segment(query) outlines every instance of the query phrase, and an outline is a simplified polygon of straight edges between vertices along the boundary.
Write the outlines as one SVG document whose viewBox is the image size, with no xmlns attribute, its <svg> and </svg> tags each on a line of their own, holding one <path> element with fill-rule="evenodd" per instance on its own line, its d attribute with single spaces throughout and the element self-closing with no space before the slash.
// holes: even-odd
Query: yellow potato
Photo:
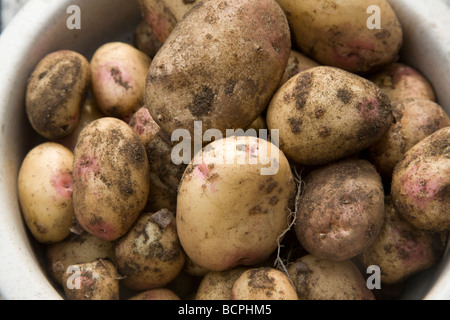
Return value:
<svg viewBox="0 0 450 320">
<path fill-rule="evenodd" d="M 269 130 L 278 129 L 280 136 L 280 148 L 290 160 L 299 164 L 311 166 L 323 165 L 356 154 L 365 149 L 381 138 L 389 128 L 393 121 L 390 99 L 373 83 L 361 77 L 341 69 L 325 66 L 318 66 L 299 73 L 283 85 L 274 96 L 268 108 L 266 120 Z"/>
<path fill-rule="evenodd" d="M 164 209 L 154 213 L 145 213 L 141 215 L 136 223 L 130 231 L 117 242 L 115 249 L 115 256 L 119 272 L 125 277 L 122 281 L 125 286 L 134 290 L 149 290 L 163 287 L 173 280 L 181 271 L 185 262 L 185 258 L 184 253 L 178 239 L 174 215 L 169 211 Z"/>
<path fill-rule="evenodd" d="M 60 241 L 67 237 L 70 233 L 70 229 L 74 222 L 74 211 L 72 201 L 73 180 L 72 176 L 73 160 L 74 155 L 70 150 L 59 144 L 51 142 L 45 142 L 33 148 L 26 156 L 22 163 L 18 177 L 18 189 L 19 199 L 25 221 L 27 226 L 33 235 L 39 242 L 48 243 L 52 243 Z"/>
<path fill-rule="evenodd" d="M 137 294 L 129 298 L 128 300 L 180 300 L 180 297 L 175 293 L 172 290 L 164 288 L 157 288 L 159 289 L 154 289 L 145 291 Z"/>
<path fill-rule="evenodd" d="M 180 241 L 187 255 L 198 265 L 213 271 L 222 271 L 238 265 L 251 265 L 265 260 L 277 247 L 277 240 L 288 226 L 289 215 L 292 208 L 296 187 L 289 164 L 283 153 L 273 144 L 262 139 L 248 136 L 232 137 L 216 140 L 205 147 L 202 153 L 197 153 L 187 168 L 180 184 L 177 201 L 177 225 Z"/>
<path fill-rule="evenodd" d="M 296 291 L 286 274 L 274 268 L 263 267 L 261 268 L 253 268 L 246 271 L 235 281 L 232 290 L 232 300 L 298 300 L 298 296 Z"/>
<path fill-rule="evenodd" d="M 76 217 L 80 225 L 88 232 L 104 240 L 112 241 L 124 235 L 132 226 L 145 206 L 149 191 L 149 164 L 145 149 L 138 137 L 127 123 L 119 119 L 110 117 L 103 117 L 92 122 L 81 131 L 74 152 L 74 167 L 73 204 Z"/>
<path fill-rule="evenodd" d="M 86 232 L 81 233 L 83 234 L 72 234 L 67 238 L 62 241 L 48 245 L 46 248 L 46 263 L 49 275 L 58 283 L 62 285 L 63 274 L 64 274 L 69 266 L 74 264 L 91 262 L 95 260 L 108 258 L 110 260 L 114 260 L 114 247 L 112 242 L 99 239 L 99 238 Z"/>
<path fill-rule="evenodd" d="M 288 272 L 292 280 L 298 294 L 300 300 L 375 300 L 373 293 L 368 288 L 365 280 L 359 269 L 351 260 L 339 261 L 333 261 L 328 259 L 320 258 L 312 254 L 307 254 L 289 265 Z"/>
<path fill-rule="evenodd" d="M 51 53 L 45 56 L 37 65 L 28 79 L 26 91 L 26 110 L 28 118 L 33 128 L 42 136 L 48 139 L 60 139 L 66 137 L 72 133 L 77 125 L 79 120 L 80 109 L 86 97 L 91 81 L 91 77 L 90 64 L 84 56 L 76 52 L 68 50 L 59 50 Z"/>
<path fill-rule="evenodd" d="M 232 289 L 235 282 L 242 274 L 242 273 L 248 269 L 247 267 L 238 267 L 223 271 L 211 271 L 205 274 L 200 283 L 196 293 L 195 300 L 232 300 Z"/>
<path fill-rule="evenodd" d="M 151 58 L 141 51 L 126 43 L 120 42 L 106 43 L 97 49 L 92 58 L 91 62 L 92 84 L 92 91 L 96 101 L 101 111 L 108 116 L 116 117 L 128 122 L 133 113 L 137 111 L 142 105 L 144 101 L 145 84 L 145 80 L 148 68 L 151 62 Z"/>
<path fill-rule="evenodd" d="M 113 263 L 107 260 L 98 259 L 94 261 L 72 265 L 70 269 L 63 274 L 63 286 L 66 297 L 70 300 L 119 300 L 119 281 L 120 277 Z"/>
</svg>

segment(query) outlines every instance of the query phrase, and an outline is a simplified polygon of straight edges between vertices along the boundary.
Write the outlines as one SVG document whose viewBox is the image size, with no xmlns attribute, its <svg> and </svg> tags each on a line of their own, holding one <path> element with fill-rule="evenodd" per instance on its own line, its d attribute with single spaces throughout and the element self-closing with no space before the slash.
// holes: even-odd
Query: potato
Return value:
<svg viewBox="0 0 450 320">
<path fill-rule="evenodd" d="M 287 14 L 293 35 L 293 42 L 304 52 L 321 64 L 337 67 L 355 73 L 363 73 L 376 70 L 382 66 L 395 61 L 398 57 L 398 53 L 403 43 L 403 33 L 401 25 L 388 1 L 384 0 L 349 0 L 345 1 L 329 0 L 276 0 Z M 369 28 L 374 21 L 368 13 L 369 6 L 378 6 L 380 24 L 379 28 Z"/>
<path fill-rule="evenodd" d="M 136 28 L 133 37 L 133 42 L 136 48 L 148 55 L 152 59 L 163 44 L 157 39 L 155 34 L 152 29 L 147 23 L 144 19 Z"/>
<path fill-rule="evenodd" d="M 28 152 L 21 165 L 18 176 L 18 192 L 19 200 L 25 222 L 29 230 L 36 240 L 43 243 L 54 243 L 65 239 L 70 233 L 70 229 L 74 223 L 74 210 L 72 201 L 73 181 L 72 172 L 74 155 L 70 150 L 59 144 L 52 142 L 46 142 L 36 146 Z"/>
<path fill-rule="evenodd" d="M 377 169 L 386 180 L 390 181 L 395 165 L 401 160 L 406 152 L 416 144 L 434 132 L 440 129 L 450 125 L 450 118 L 443 108 L 433 101 L 417 98 L 409 98 L 404 100 L 398 101 L 392 104 L 392 108 L 395 121 L 385 135 L 378 141 L 369 147 L 370 156 Z"/>
<path fill-rule="evenodd" d="M 393 119 L 389 97 L 382 93 L 379 88 L 369 81 L 363 78 L 340 69 L 324 66 L 318 66 L 299 73 L 283 85 L 274 96 L 267 110 L 267 125 L 270 130 L 278 129 L 280 138 L 280 148 L 289 159 L 299 164 L 312 166 L 323 165 L 355 154 L 365 149 L 381 138 L 389 128 L 392 123 Z"/>
<path fill-rule="evenodd" d="M 145 80 L 148 68 L 151 62 L 151 58 L 141 51 L 128 44 L 120 42 L 111 42 L 103 45 L 96 50 L 91 61 L 92 83 L 92 92 L 98 104 L 101 111 L 108 116 L 119 118 L 127 122 L 132 115 L 141 107 L 144 101 L 145 89 Z"/>
<path fill-rule="evenodd" d="M 184 253 L 178 239 L 174 215 L 169 211 L 164 209 L 154 213 L 145 213 L 141 215 L 136 223 L 133 227 L 125 236 L 118 240 L 115 250 L 115 257 L 118 267 L 119 272 L 125 277 L 122 281 L 125 286 L 134 290 L 148 290 L 163 287 L 173 280 L 182 270 L 185 260 Z"/>
<path fill-rule="evenodd" d="M 279 84 L 279 88 L 291 78 L 297 74 L 308 69 L 315 67 L 320 66 L 320 64 L 301 53 L 295 50 L 291 50 L 289 58 L 288 63 L 283 76 Z"/>
<path fill-rule="evenodd" d="M 248 268 L 246 267 L 236 267 L 225 271 L 211 271 L 206 274 L 202 279 L 197 290 L 195 298 L 197 300 L 232 300 L 232 289 L 235 282 Z"/>
<path fill-rule="evenodd" d="M 318 257 L 313 254 L 308 254 L 298 259 L 288 266 L 288 274 L 292 280 L 300 300 L 375 300 L 373 293 L 368 288 L 365 280 L 363 276 L 356 265 L 351 260 L 339 261 L 335 261 Z"/>
<path fill-rule="evenodd" d="M 83 129 L 80 135 L 74 151 L 73 200 L 75 215 L 82 228 L 101 239 L 109 241 L 115 240 L 124 235 L 132 226 L 145 206 L 149 190 L 149 165 L 145 149 L 137 136 L 128 124 L 119 119 L 108 117 L 103 117 L 92 122 Z"/>
<path fill-rule="evenodd" d="M 353 159 L 347 159 L 313 170 L 304 180 L 304 188 L 300 198 L 299 196 L 297 218 L 295 228 L 296 234 L 302 246 L 309 252 L 321 258 L 338 261 L 347 260 L 363 252 L 377 237 L 381 229 L 384 219 L 384 191 L 380 176 L 375 169 L 367 160 Z"/>
<path fill-rule="evenodd" d="M 368 77 L 369 80 L 373 82 L 386 94 L 390 97 L 392 101 L 398 101 L 410 98 L 419 98 L 434 101 L 436 100 L 434 90 L 430 82 L 417 70 L 405 64 L 399 62 L 395 62 L 383 68 L 383 69 Z"/>
<path fill-rule="evenodd" d="M 173 146 L 170 135 L 164 132 L 153 119 L 146 107 L 141 107 L 132 117 L 129 124 L 133 129 L 140 139 L 146 150 L 147 156 L 149 160 L 150 182 L 148 199 L 145 210 L 155 212 L 165 208 L 171 211 L 176 211 L 176 206 L 177 192 L 180 181 L 184 171 L 187 165 L 183 164 L 175 165 L 172 160 L 171 155 Z"/>
<path fill-rule="evenodd" d="M 406 220 L 418 229 L 438 232 L 450 230 L 450 127 L 445 127 L 435 132 L 424 139 L 408 150 L 404 157 L 395 167 L 392 179 L 391 194 L 394 204 L 395 210 Z"/>
<path fill-rule="evenodd" d="M 393 207 L 392 198 L 387 196 L 385 202 L 385 221 L 378 237 L 373 244 L 357 257 L 357 260 L 366 268 L 371 265 L 375 265 L 379 267 L 381 271 L 381 283 L 395 284 L 403 282 L 413 275 L 434 265 L 440 260 L 444 251 L 444 241 L 442 241 L 441 235 L 418 229 L 400 217 Z"/>
<path fill-rule="evenodd" d="M 169 35 L 173 30 L 176 25 L 182 18 L 185 13 L 200 1 L 196 0 L 138 0 L 143 18 L 146 22 L 154 31 L 155 36 L 160 42 L 164 43 Z"/>
<path fill-rule="evenodd" d="M 64 291 L 68 300 L 119 300 L 119 276 L 115 267 L 109 260 L 98 260 L 92 262 L 77 264 L 72 266 L 72 271 L 65 273 L 63 277 Z"/>
<path fill-rule="evenodd" d="M 288 226 L 288 219 L 296 191 L 296 187 L 288 161 L 280 150 L 273 144 L 265 140 L 249 136 L 231 137 L 209 143 L 201 152 L 196 154 L 187 168 L 180 183 L 177 201 L 177 225 L 180 241 L 187 255 L 197 264 L 212 271 L 223 271 L 239 265 L 251 265 L 264 261 L 277 247 L 277 240 Z M 263 171 L 269 169 L 268 173 Z"/>
<path fill-rule="evenodd" d="M 154 289 L 145 291 L 137 294 L 129 298 L 128 300 L 181 300 L 179 296 L 171 290 L 170 289 L 162 288 L 157 288 L 159 289 Z"/>
<path fill-rule="evenodd" d="M 67 238 L 62 241 L 49 245 L 45 248 L 46 264 L 48 272 L 52 279 L 56 281 L 58 284 L 62 285 L 63 276 L 69 266 L 77 264 L 91 262 L 100 259 L 107 259 L 111 261 L 114 259 L 114 247 L 112 242 L 102 240 L 88 233 L 85 232 L 79 235 L 73 233 Z"/>
<path fill-rule="evenodd" d="M 86 58 L 82 55 L 76 52 L 68 50 L 60 50 L 49 54 L 42 58 L 33 71 L 30 76 L 27 83 L 25 104 L 28 118 L 33 128 L 42 136 L 51 140 L 60 139 L 68 136 L 73 132 L 78 123 L 79 119 L 80 108 L 86 96 L 91 80 L 90 65 Z"/>
<path fill-rule="evenodd" d="M 274 0 L 231 0 L 227 1 L 203 1 L 191 9 L 177 25 L 153 60 L 148 72 L 146 88 L 146 104 L 152 116 L 165 132 L 171 133 L 176 129 L 187 129 L 193 137 L 194 121 L 202 121 L 203 132 L 211 128 L 219 129 L 224 136 L 226 129 L 247 128 L 265 109 L 278 85 L 287 64 L 291 47 L 289 27 L 284 13 Z"/>
<path fill-rule="evenodd" d="M 262 267 L 264 268 L 252 268 L 244 272 L 235 282 L 232 289 L 232 300 L 298 300 L 298 296 L 295 289 L 286 274 L 274 268 Z"/>
<path fill-rule="evenodd" d="M 91 98 L 87 98 L 80 110 L 80 115 L 78 124 L 72 133 L 68 137 L 55 141 L 67 147 L 73 152 L 79 135 L 82 129 L 86 126 L 91 122 L 95 120 L 105 116 L 99 109 L 97 104 L 95 100 Z"/>
</svg>

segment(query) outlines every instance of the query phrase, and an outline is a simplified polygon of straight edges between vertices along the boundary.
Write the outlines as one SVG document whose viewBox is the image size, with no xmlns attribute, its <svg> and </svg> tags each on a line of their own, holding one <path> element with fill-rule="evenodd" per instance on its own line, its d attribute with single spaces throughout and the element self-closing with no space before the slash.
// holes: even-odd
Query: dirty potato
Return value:
<svg viewBox="0 0 450 320">
<path fill-rule="evenodd" d="M 149 165 L 145 149 L 138 137 L 127 123 L 117 118 L 103 117 L 92 122 L 81 131 L 74 151 L 73 200 L 75 215 L 80 225 L 88 232 L 104 240 L 112 241 L 124 235 L 131 227 L 145 206 L 148 197 L 149 187 Z"/>
<path fill-rule="evenodd" d="M 163 44 L 157 39 L 155 34 L 152 29 L 144 19 L 136 28 L 133 36 L 133 40 L 135 47 L 146 54 L 152 59 Z"/>
<path fill-rule="evenodd" d="M 405 220 L 396 212 L 392 202 L 392 198 L 387 196 L 385 202 L 385 221 L 378 237 L 373 244 L 357 257 L 357 260 L 366 268 L 371 265 L 375 265 L 379 267 L 381 271 L 381 283 L 394 284 L 403 282 L 413 275 L 430 267 L 436 264 L 442 256 L 444 249 L 444 242 L 440 234 L 430 232 L 418 229 Z"/>
<path fill-rule="evenodd" d="M 390 99 L 373 83 L 363 78 L 340 69 L 324 66 L 318 66 L 299 73 L 283 85 L 274 96 L 268 108 L 266 121 L 270 130 L 278 129 L 280 148 L 288 158 L 299 164 L 312 166 L 323 165 L 357 153 L 365 149 L 381 138 L 391 126 L 393 119 Z"/>
<path fill-rule="evenodd" d="M 70 229 L 74 223 L 74 208 L 72 202 L 73 180 L 72 172 L 74 155 L 69 149 L 57 143 L 50 142 L 46 142 L 38 145 L 29 151 L 22 163 L 19 171 L 17 184 L 19 200 L 23 215 L 26 225 L 36 240 L 43 243 L 53 243 L 58 242 L 66 238 L 70 233 Z"/>
<path fill-rule="evenodd" d="M 235 282 L 232 289 L 232 300 L 298 300 L 298 296 L 295 289 L 286 274 L 276 269 L 267 267 L 260 268 L 252 268 L 244 272 Z"/>
<path fill-rule="evenodd" d="M 338 261 L 347 260 L 361 253 L 376 239 L 381 229 L 384 219 L 384 191 L 380 175 L 376 172 L 375 167 L 365 160 L 353 159 L 348 159 L 315 169 L 304 180 L 304 187 L 301 198 L 299 196 L 297 218 L 295 228 L 296 234 L 302 246 L 310 253 L 322 258 Z"/>
<path fill-rule="evenodd" d="M 278 239 L 287 227 L 296 187 L 289 163 L 281 151 L 273 144 L 265 140 L 248 136 L 232 137 L 214 141 L 205 147 L 202 152 L 196 154 L 187 168 L 180 183 L 177 201 L 177 225 L 180 241 L 187 255 L 197 264 L 212 271 L 222 271 L 238 265 L 251 265 L 263 261 L 276 249 Z"/>
<path fill-rule="evenodd" d="M 395 166 L 403 157 L 406 152 L 416 144 L 439 129 L 450 126 L 450 117 L 441 106 L 434 102 L 429 100 L 418 98 L 410 98 L 392 103 L 392 107 L 393 115 L 395 120 L 390 128 L 382 138 L 369 147 L 370 156 L 377 169 L 386 181 L 390 181 Z"/>
<path fill-rule="evenodd" d="M 170 135 L 163 131 L 158 124 L 154 121 L 146 107 L 141 107 L 132 117 L 129 124 L 138 136 L 142 144 L 144 145 L 149 162 L 150 182 L 148 200 L 146 206 L 147 211 L 155 212 L 165 208 L 171 211 L 175 211 L 178 187 L 186 165 L 182 163 L 176 165 L 172 160 L 172 153 L 173 143 Z"/>
<path fill-rule="evenodd" d="M 129 44 L 121 42 L 111 42 L 104 44 L 95 51 L 91 61 L 92 83 L 92 92 L 96 100 L 101 111 L 106 115 L 118 118 L 128 122 L 133 113 L 135 112 L 143 105 L 145 92 L 145 80 L 148 68 L 151 62 L 151 58 L 141 51 Z"/>
<path fill-rule="evenodd" d="M 75 146 L 79 135 L 82 129 L 86 126 L 91 122 L 95 120 L 105 116 L 105 114 L 100 111 L 97 104 L 94 99 L 88 97 L 85 101 L 82 107 L 81 106 L 79 121 L 76 127 L 72 133 L 67 137 L 63 139 L 55 141 L 64 145 L 72 151 L 74 151 Z"/>
<path fill-rule="evenodd" d="M 157 288 L 159 289 L 154 289 L 145 291 L 134 295 L 127 300 L 168 300 L 166 301 L 173 300 L 181 300 L 179 296 L 171 290 L 170 289 L 162 288 Z"/>
<path fill-rule="evenodd" d="M 171 133 L 177 129 L 187 129 L 193 137 L 194 121 L 202 121 L 203 130 L 214 128 L 220 130 L 224 136 L 226 129 L 247 128 L 265 109 L 276 89 L 286 67 L 291 47 L 289 27 L 284 13 L 274 0 L 231 0 L 229 1 L 203 1 L 191 9 L 177 25 L 153 60 L 148 72 L 146 92 L 146 104 L 153 118 L 166 132 Z"/>
<path fill-rule="evenodd" d="M 319 63 L 311 59 L 305 55 L 295 50 L 291 50 L 287 66 L 284 73 L 282 78 L 279 84 L 279 88 L 291 78 L 297 74 L 308 69 L 319 66 L 321 65 Z"/>
<path fill-rule="evenodd" d="M 246 267 L 236 267 L 228 270 L 222 271 L 211 271 L 204 275 L 200 283 L 196 293 L 195 300 L 232 300 L 232 289 L 235 282 L 248 268 Z"/>
<path fill-rule="evenodd" d="M 195 5 L 202 1 L 198 0 L 138 0 L 141 12 L 144 20 L 153 31 L 157 40 L 164 43 L 176 25 L 182 18 L 186 12 L 187 12 Z"/>
<path fill-rule="evenodd" d="M 64 273 L 63 278 L 63 284 L 64 292 L 68 300 L 119 300 L 119 276 L 115 267 L 114 264 L 107 260 L 99 260 L 91 262 L 72 265 L 70 270 Z"/>
<path fill-rule="evenodd" d="M 392 179 L 391 194 L 394 204 L 395 210 L 406 220 L 419 229 L 438 232 L 450 231 L 450 127 L 446 127 L 435 132 L 418 143 L 406 152 L 404 157 L 395 167 Z"/>
<path fill-rule="evenodd" d="M 286 13 L 292 30 L 294 43 L 304 52 L 321 64 L 337 67 L 355 73 L 362 73 L 372 71 L 396 60 L 400 49 L 403 43 L 403 31 L 401 25 L 388 1 L 384 0 L 349 0 L 345 1 L 331 0 L 276 0 Z M 372 12 L 373 16 L 366 13 L 375 6 L 380 9 Z M 375 28 L 369 28 L 368 25 L 375 24 Z M 377 21 L 374 19 L 379 19 L 380 25 L 376 25 Z"/>
<path fill-rule="evenodd" d="M 111 261 L 114 259 L 114 247 L 112 242 L 103 240 L 84 231 L 81 235 L 72 234 L 67 238 L 62 241 L 48 245 L 45 250 L 46 262 L 47 269 L 49 274 L 57 283 L 62 285 L 63 276 L 69 266 L 77 264 L 91 262 L 100 259 L 107 259 Z"/>
<path fill-rule="evenodd" d="M 77 125 L 79 120 L 80 109 L 86 97 L 91 81 L 91 76 L 90 65 L 86 58 L 77 52 L 69 50 L 60 50 L 46 55 L 37 65 L 28 79 L 26 91 L 26 112 L 29 120 L 33 128 L 42 136 L 50 140 L 60 139 L 66 137 L 72 133 Z"/>
<path fill-rule="evenodd" d="M 119 272 L 124 278 L 122 281 L 124 285 L 133 290 L 148 290 L 163 287 L 173 280 L 181 271 L 184 265 L 185 261 L 184 253 L 178 239 L 174 214 L 167 210 L 163 209 L 155 213 L 145 213 L 141 215 L 136 223 L 130 231 L 123 237 L 118 242 L 115 248 L 115 259 L 117 263 Z"/>
<path fill-rule="evenodd" d="M 368 79 L 376 84 L 386 94 L 390 97 L 392 101 L 400 101 L 409 98 L 419 98 L 434 101 L 436 100 L 434 90 L 430 82 L 417 70 L 405 64 L 399 62 L 395 62 L 383 68 L 383 69 L 368 77 Z"/>
<path fill-rule="evenodd" d="M 298 294 L 300 300 L 375 300 L 373 293 L 367 287 L 366 281 L 357 266 L 351 260 L 339 261 L 335 261 L 318 257 L 313 254 L 307 254 L 288 265 L 288 273 Z"/>
</svg>

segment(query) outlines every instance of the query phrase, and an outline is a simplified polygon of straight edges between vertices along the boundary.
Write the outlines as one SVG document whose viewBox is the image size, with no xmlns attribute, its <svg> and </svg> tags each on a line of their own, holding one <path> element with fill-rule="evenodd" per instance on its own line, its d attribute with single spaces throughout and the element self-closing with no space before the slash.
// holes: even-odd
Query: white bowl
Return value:
<svg viewBox="0 0 450 320">
<path fill-rule="evenodd" d="M 66 10 L 75 1 L 69 0 L 31 0 L 16 16 L 0 37 L 0 51 L 2 59 L 0 67 L 2 78 L 0 82 L 0 183 L 0 297 L 4 299 L 61 299 L 62 297 L 47 278 L 39 251 L 41 246 L 31 239 L 24 225 L 18 201 L 16 181 L 21 162 L 27 151 L 38 141 L 26 118 L 24 106 L 24 96 L 27 78 L 37 63 L 45 54 L 60 49 L 73 49 L 90 58 L 96 48 L 105 42 L 117 40 L 131 42 L 133 31 L 142 18 L 136 0 L 79 0 L 75 2 L 81 10 L 81 30 L 68 30 L 66 22 L 70 15 Z M 390 0 L 402 23 L 405 31 L 405 42 L 402 54 L 402 60 L 421 71 L 431 81 L 437 93 L 438 101 L 450 114 L 450 41 L 447 28 L 450 17 L 449 1 Z M 414 276 L 408 284 L 404 299 L 450 299 L 450 253 L 448 248 L 440 265 Z"/>
</svg>

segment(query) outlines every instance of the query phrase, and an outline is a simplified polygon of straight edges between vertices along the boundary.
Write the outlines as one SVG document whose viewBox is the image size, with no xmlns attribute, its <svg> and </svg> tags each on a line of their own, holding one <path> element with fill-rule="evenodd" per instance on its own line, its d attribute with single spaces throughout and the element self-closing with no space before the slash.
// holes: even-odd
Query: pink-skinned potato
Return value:
<svg viewBox="0 0 450 320">
<path fill-rule="evenodd" d="M 274 95 L 267 110 L 266 122 L 270 130 L 279 129 L 279 147 L 290 160 L 301 165 L 313 166 L 324 165 L 355 154 L 365 149 L 380 139 L 387 132 L 393 121 L 390 99 L 373 83 L 359 76 L 337 68 L 326 66 L 318 66 L 306 70 L 299 73 L 286 82 Z"/>
<path fill-rule="evenodd" d="M 188 11 L 195 5 L 201 1 L 199 0 L 138 0 L 143 18 L 147 25 L 152 29 L 156 39 L 162 43 L 164 43 L 177 24 Z"/>
<path fill-rule="evenodd" d="M 152 59 L 163 44 L 157 39 L 155 34 L 152 28 L 147 24 L 144 19 L 136 28 L 133 37 L 133 42 L 136 48 L 145 53 Z"/>
<path fill-rule="evenodd" d="M 45 142 L 36 146 L 29 151 L 22 162 L 18 176 L 17 184 L 19 200 L 20 205 L 26 226 L 36 240 L 43 243 L 54 243 L 64 240 L 70 233 L 70 229 L 73 225 L 75 221 L 74 209 L 72 201 L 73 185 L 73 164 L 74 154 L 67 148 L 57 143 L 51 142 Z"/>
<path fill-rule="evenodd" d="M 445 127 L 435 132 L 418 143 L 407 152 L 404 157 L 397 165 L 394 170 L 391 187 L 391 194 L 395 209 L 403 218 L 419 229 L 437 232 L 446 231 L 450 230 L 450 127 Z"/>
<path fill-rule="evenodd" d="M 169 134 L 162 130 L 160 126 L 154 121 L 146 107 L 141 107 L 131 118 L 129 124 L 139 138 L 142 144 L 144 145 L 149 162 L 149 166 L 150 182 L 148 200 L 146 206 L 146 211 L 156 212 L 163 208 L 173 211 L 176 211 L 176 203 L 178 186 L 186 166 L 182 163 L 177 165 L 172 160 L 172 149 L 174 145 Z"/>
<path fill-rule="evenodd" d="M 349 0 L 345 1 L 331 0 L 276 0 L 287 14 L 293 35 L 293 42 L 302 51 L 321 64 L 337 67 L 358 74 L 374 71 L 387 64 L 397 60 L 399 51 L 403 43 L 403 32 L 402 27 L 394 11 L 387 0 Z M 366 12 L 375 6 L 379 7 L 378 18 L 380 25 L 373 29 L 371 25 L 377 17 Z"/>
<path fill-rule="evenodd" d="M 142 105 L 144 101 L 145 89 L 145 80 L 148 68 L 152 60 L 148 55 L 129 44 L 121 42 L 112 42 L 101 45 L 95 52 L 91 60 L 92 85 L 91 86 L 93 95 L 100 109 L 105 115 L 118 118 L 128 122 L 130 118 Z"/>
<path fill-rule="evenodd" d="M 181 243 L 186 253 L 193 262 L 204 268 L 214 271 L 223 271 L 239 265 L 252 265 L 266 260 L 277 247 L 278 240 L 287 228 L 296 190 L 295 182 L 289 163 L 281 151 L 273 144 L 265 140 L 248 136 L 232 137 L 211 142 L 200 152 L 195 155 L 182 177 L 177 198 L 177 229 Z"/>
<path fill-rule="evenodd" d="M 377 169 L 386 181 L 390 181 L 395 166 L 409 149 L 422 140 L 439 129 L 450 126 L 450 118 L 443 108 L 433 101 L 421 98 L 410 98 L 402 100 L 398 100 L 392 103 L 392 111 L 394 118 L 394 122 L 384 136 L 378 141 L 369 147 L 370 156 Z"/>
<path fill-rule="evenodd" d="M 345 159 L 313 170 L 305 178 L 303 191 L 297 202 L 298 208 L 295 230 L 298 239 L 303 248 L 318 257 L 336 261 L 344 261 L 356 256 L 362 252 L 375 241 L 381 229 L 384 219 L 384 191 L 381 179 L 374 166 L 368 160 L 354 159 Z"/>
<path fill-rule="evenodd" d="M 375 265 L 379 267 L 381 271 L 381 284 L 397 284 L 403 282 L 415 274 L 433 266 L 441 259 L 445 246 L 444 238 L 441 234 L 418 229 L 402 218 L 395 210 L 392 202 L 392 198 L 388 194 L 385 201 L 385 221 L 379 235 L 372 245 L 357 257 L 357 261 L 366 269 L 371 265 Z"/>
<path fill-rule="evenodd" d="M 376 84 L 385 93 L 390 97 L 392 101 L 398 101 L 410 98 L 420 98 L 435 101 L 436 97 L 432 86 L 428 79 L 426 79 L 424 75 L 412 67 L 399 62 L 395 62 L 385 67 L 367 78 Z"/>
<path fill-rule="evenodd" d="M 110 241 L 115 240 L 124 235 L 129 230 L 144 208 L 147 201 L 149 189 L 149 165 L 145 149 L 138 137 L 128 124 L 122 120 L 110 117 L 103 117 L 92 122 L 81 131 L 74 152 L 73 193 L 73 203 L 76 218 L 81 227 L 90 233 L 104 240 Z"/>
</svg>

